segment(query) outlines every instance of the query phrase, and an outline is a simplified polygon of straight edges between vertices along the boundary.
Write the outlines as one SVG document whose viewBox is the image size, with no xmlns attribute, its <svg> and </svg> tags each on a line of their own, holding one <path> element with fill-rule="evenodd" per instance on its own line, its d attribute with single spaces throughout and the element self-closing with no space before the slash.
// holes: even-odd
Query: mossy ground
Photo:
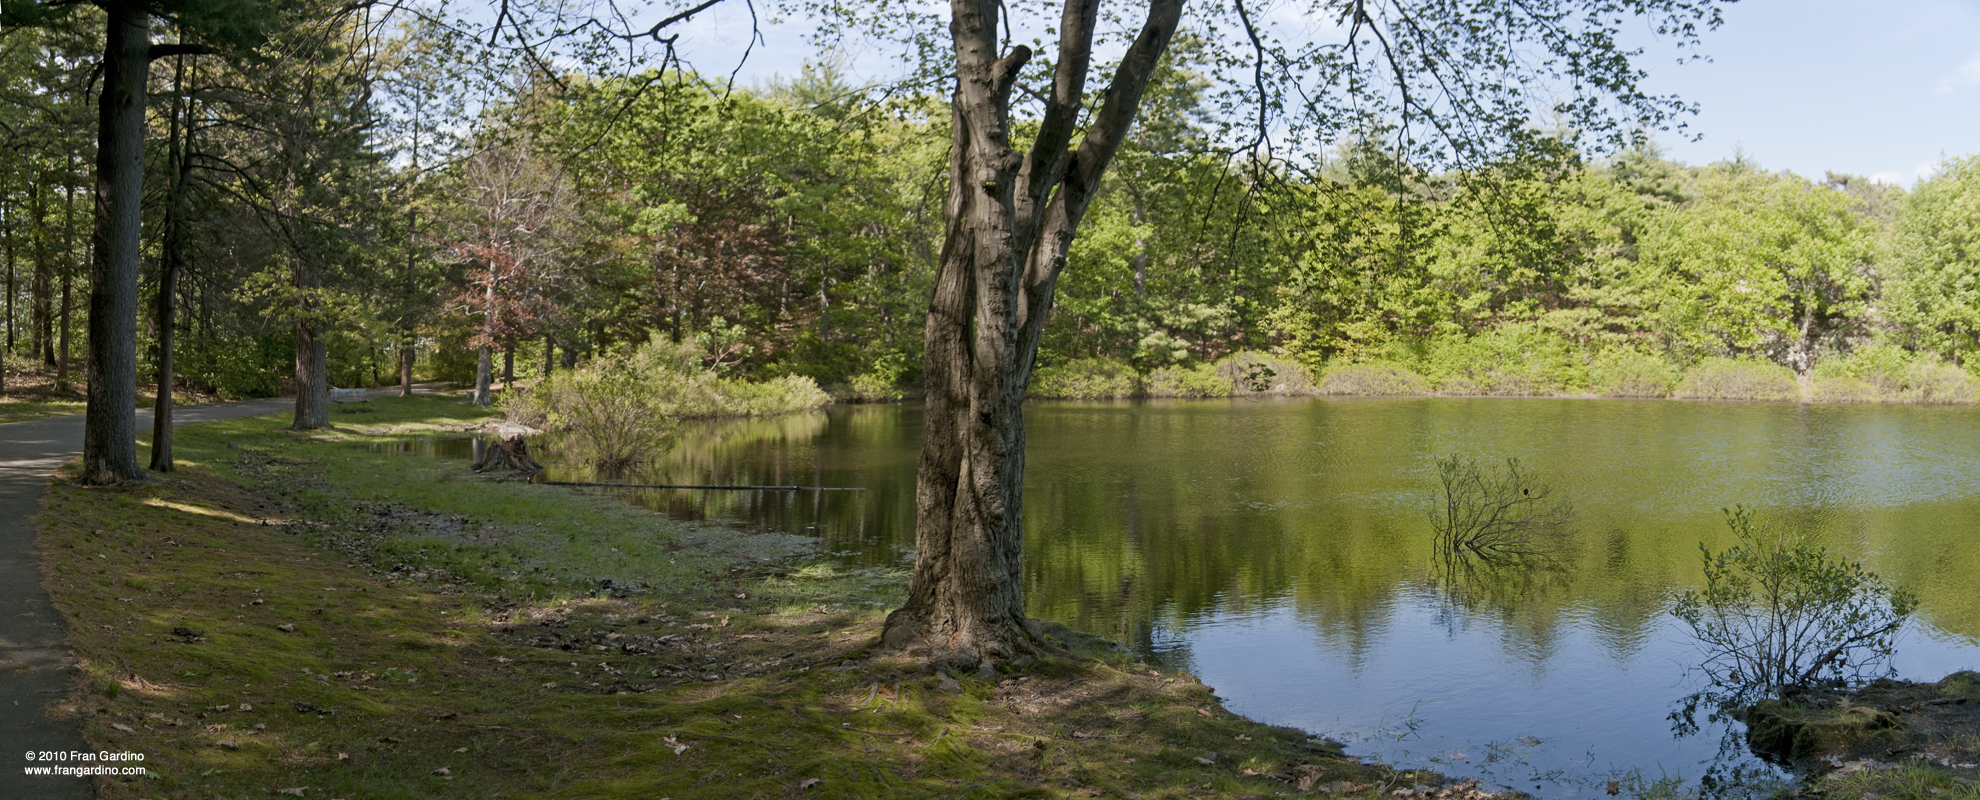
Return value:
<svg viewBox="0 0 1980 800">
<path fill-rule="evenodd" d="M 1879 679 L 1848 695 L 1807 698 L 1807 703 L 1825 708 L 1860 707 L 1895 715 L 1901 724 L 1870 735 L 1838 738 L 1817 757 L 1814 774 L 1802 782 L 1800 794 L 1846 800 L 1980 800 L 1980 673 L 1962 671 L 1932 683 Z"/>
<path fill-rule="evenodd" d="M 473 478 L 460 461 L 377 453 L 363 446 L 474 426 L 484 413 L 443 399 L 380 400 L 333 415 L 336 431 L 289 433 L 277 417 L 201 424 L 179 430 L 180 472 L 137 487 L 87 490 L 56 481 L 39 521 L 47 584 L 68 623 L 81 671 L 62 709 L 79 716 L 94 748 L 145 753 L 146 779 L 98 778 L 103 798 L 746 797 L 1232 797 L 1319 794 L 1368 797 L 1443 783 L 1431 773 L 1398 773 L 1341 755 L 1338 745 L 1229 715 L 1195 678 L 1138 665 L 1111 644 L 1055 627 L 1055 636 L 1087 660 L 1052 660 L 986 680 L 931 674 L 921 663 L 872 654 L 883 610 L 900 592 L 897 570 L 841 570 L 794 538 L 677 523 L 594 494 Z M 1463 783 L 1428 791 L 1448 798 L 1483 795 Z"/>
</svg>

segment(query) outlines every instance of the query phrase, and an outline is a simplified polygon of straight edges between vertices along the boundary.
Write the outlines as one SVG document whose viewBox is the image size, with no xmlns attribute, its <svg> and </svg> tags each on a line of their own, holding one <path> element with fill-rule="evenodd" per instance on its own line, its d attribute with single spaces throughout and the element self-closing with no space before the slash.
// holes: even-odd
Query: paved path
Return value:
<svg viewBox="0 0 1980 800">
<path fill-rule="evenodd" d="M 64 645 L 64 628 L 41 582 L 32 520 L 53 469 L 80 454 L 84 419 L 79 415 L 0 425 L 0 798 L 88 798 L 94 796 L 92 780 L 70 777 L 28 777 L 21 771 L 27 750 L 86 751 L 77 722 L 50 719 L 45 706 L 64 697 L 75 660 Z M 174 414 L 175 424 L 293 411 L 292 397 L 177 408 Z M 138 431 L 149 433 L 153 413 L 148 409 L 138 412 Z M 394 390 L 381 390 L 372 396 L 383 396 Z"/>
</svg>

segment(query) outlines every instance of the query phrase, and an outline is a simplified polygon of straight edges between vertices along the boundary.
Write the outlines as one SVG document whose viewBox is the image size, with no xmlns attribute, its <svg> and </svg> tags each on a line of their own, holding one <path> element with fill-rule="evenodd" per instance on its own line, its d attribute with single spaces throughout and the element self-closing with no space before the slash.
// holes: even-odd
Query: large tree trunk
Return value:
<svg viewBox="0 0 1980 800">
<path fill-rule="evenodd" d="M 103 86 L 99 100 L 96 211 L 89 310 L 86 411 L 81 484 L 110 485 L 145 479 L 136 457 L 135 430 L 136 332 L 146 77 L 149 54 L 149 15 L 140 3 L 103 3 L 106 20 L 106 44 L 102 68 Z"/>
<path fill-rule="evenodd" d="M 990 670 L 994 663 L 1054 650 L 1024 614 L 1022 586 L 1022 495 L 1025 437 L 1021 405 L 1067 249 L 1106 168 L 1137 112 L 1143 90 L 1180 17 L 1182 0 L 1152 0 L 1143 29 L 1118 68 L 1106 97 L 1077 148 L 1072 146 L 1080 121 L 1098 0 L 1068 0 L 1059 29 L 1062 35 L 1052 94 L 1029 154 L 1019 155 L 1009 143 L 1010 90 L 1032 53 L 1023 45 L 1002 56 L 997 51 L 999 3 L 994 0 L 951 0 L 959 82 L 952 103 L 953 132 L 946 237 L 925 330 L 926 433 L 917 478 L 917 558 L 905 605 L 888 616 L 881 646 L 897 650 L 926 650 L 944 666 Z"/>
<path fill-rule="evenodd" d="M 329 397 L 327 374 L 327 347 L 320 329 L 321 323 L 307 315 L 297 321 L 296 373 L 297 393 L 293 428 L 297 430 L 314 430 L 328 427 Z"/>
</svg>

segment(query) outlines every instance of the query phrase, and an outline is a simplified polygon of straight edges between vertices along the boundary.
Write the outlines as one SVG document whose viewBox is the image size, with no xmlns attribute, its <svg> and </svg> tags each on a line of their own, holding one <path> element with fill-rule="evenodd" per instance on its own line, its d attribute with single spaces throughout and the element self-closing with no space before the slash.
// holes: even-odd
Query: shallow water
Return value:
<svg viewBox="0 0 1980 800">
<path fill-rule="evenodd" d="M 1675 738 L 1667 718 L 1679 698 L 1701 687 L 1687 670 L 1697 654 L 1668 612 L 1673 594 L 1700 583 L 1698 546 L 1729 543 L 1720 508 L 1740 503 L 1855 558 L 1920 594 L 1924 605 L 1894 664 L 1901 675 L 1933 680 L 1955 669 L 1980 667 L 1980 551 L 1980 409 L 1806 406 L 1792 404 L 1411 398 L 1117 403 L 1034 403 L 1027 410 L 1026 574 L 1032 613 L 1127 641 L 1149 658 L 1197 673 L 1238 713 L 1349 741 L 1351 752 L 1558 797 L 1595 796 L 1617 772 L 1694 779 L 1742 760 L 1721 757 L 1721 728 Z M 624 480 L 659 483 L 861 486 L 862 493 L 637 491 L 637 501 L 677 516 L 735 518 L 763 528 L 818 535 L 847 561 L 901 564 L 912 546 L 913 473 L 920 436 L 915 406 L 857 406 L 777 419 L 720 423 L 692 429 L 676 450 Z M 1519 586 L 1488 583 L 1455 595 L 1433 567 L 1429 521 L 1437 457 L 1451 453 L 1487 460 L 1517 457 L 1573 502 L 1578 515 L 1560 579 Z"/>
</svg>

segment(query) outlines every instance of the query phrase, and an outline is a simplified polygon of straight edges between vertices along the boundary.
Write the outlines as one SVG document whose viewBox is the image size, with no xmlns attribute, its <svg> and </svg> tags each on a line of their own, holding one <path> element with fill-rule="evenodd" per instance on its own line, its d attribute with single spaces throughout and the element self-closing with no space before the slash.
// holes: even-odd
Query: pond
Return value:
<svg viewBox="0 0 1980 800">
<path fill-rule="evenodd" d="M 1669 612 L 1674 594 L 1702 582 L 1698 546 L 1730 543 L 1720 508 L 1740 504 L 1857 559 L 1922 596 L 1922 612 L 1899 644 L 1898 673 L 1928 680 L 1980 664 L 1980 536 L 1980 409 L 1552 399 L 1309 399 L 1030 404 L 1025 559 L 1031 613 L 1125 641 L 1149 659 L 1198 674 L 1236 713 L 1348 741 L 1351 753 L 1557 797 L 1599 796 L 1612 776 L 1700 778 L 1712 769 L 1765 768 L 1742 754 L 1721 754 L 1723 728 L 1675 738 L 1668 718 L 1676 700 L 1699 688 L 1696 650 Z M 636 491 L 637 501 L 676 516 L 729 518 L 764 528 L 818 535 L 838 557 L 863 565 L 903 565 L 910 552 L 920 409 L 895 405 L 837 407 L 818 414 L 706 424 L 690 430 L 676 450 L 625 479 L 637 482 L 865 487 L 861 493 Z M 1428 515 L 1436 488 L 1436 458 L 1455 454 L 1487 460 L 1515 457 L 1572 502 L 1577 514 L 1560 580 L 1455 598 L 1437 578 Z"/>
</svg>

